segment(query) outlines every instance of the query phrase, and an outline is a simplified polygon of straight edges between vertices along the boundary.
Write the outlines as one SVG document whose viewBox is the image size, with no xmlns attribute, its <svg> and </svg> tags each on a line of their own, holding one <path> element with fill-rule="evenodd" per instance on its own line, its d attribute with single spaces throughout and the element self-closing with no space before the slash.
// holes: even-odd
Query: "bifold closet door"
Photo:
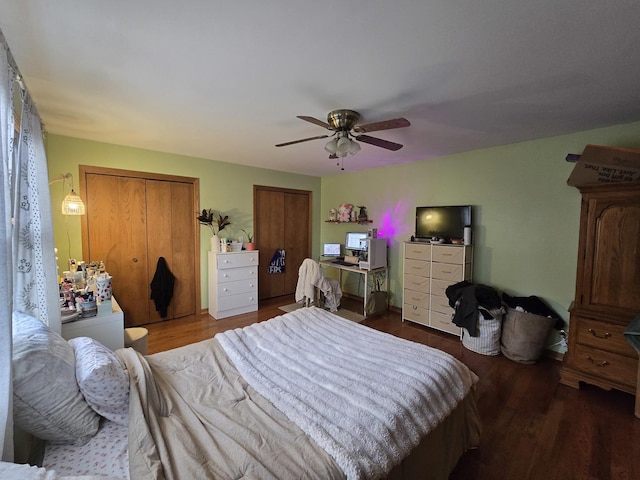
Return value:
<svg viewBox="0 0 640 480">
<path fill-rule="evenodd" d="M 167 180 L 135 176 L 138 172 L 126 172 L 122 175 L 116 174 L 117 170 L 110 169 L 106 174 L 86 172 L 84 176 L 87 205 L 87 214 L 84 220 L 83 242 L 86 261 L 104 261 L 108 272 L 112 275 L 113 292 L 124 312 L 126 326 L 134 326 L 196 314 L 199 307 L 199 269 L 196 238 L 197 228 L 195 219 L 197 187 L 190 178 L 180 182 L 180 177 L 172 177 Z M 165 318 L 161 317 L 150 297 L 151 291 L 150 286 L 160 257 L 164 257 L 175 278 L 173 295 Z"/>
</svg>

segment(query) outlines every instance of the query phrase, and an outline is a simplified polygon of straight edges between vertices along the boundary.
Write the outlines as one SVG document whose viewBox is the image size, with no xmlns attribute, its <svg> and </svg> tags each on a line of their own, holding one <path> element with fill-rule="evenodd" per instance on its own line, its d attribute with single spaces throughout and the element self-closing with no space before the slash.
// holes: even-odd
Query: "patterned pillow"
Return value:
<svg viewBox="0 0 640 480">
<path fill-rule="evenodd" d="M 129 389 L 129 379 L 127 371 L 122 363 L 115 353 L 92 338 L 84 337 L 78 337 L 68 340 L 75 354 L 76 362 L 76 377 L 79 387 L 87 402 L 98 414 L 116 423 L 123 425 L 128 425 Z"/>
<path fill-rule="evenodd" d="M 38 319 L 19 312 L 13 312 L 13 327 L 12 331 L 13 351 L 12 361 L 13 381 L 14 419 L 17 426 L 37 437 L 55 443 L 84 444 L 98 431 L 99 417 L 88 405 L 81 394 L 76 380 L 73 350 L 66 340 L 51 330 Z"/>
</svg>

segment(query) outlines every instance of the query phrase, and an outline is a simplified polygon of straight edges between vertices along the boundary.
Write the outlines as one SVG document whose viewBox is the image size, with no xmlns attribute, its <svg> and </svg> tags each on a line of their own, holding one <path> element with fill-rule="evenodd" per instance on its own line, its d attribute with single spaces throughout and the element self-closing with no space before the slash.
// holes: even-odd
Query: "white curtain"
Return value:
<svg viewBox="0 0 640 480">
<path fill-rule="evenodd" d="M 29 314 L 41 320 L 55 330 L 60 332 L 60 317 L 48 178 L 48 173 L 40 120 L 28 92 L 21 88 L 22 104 L 19 133 L 15 139 L 13 105 L 14 83 L 19 73 L 3 36 L 0 31 L 0 139 L 2 151 L 2 183 L 3 191 L 0 206 L 2 217 L 0 221 L 1 242 L 0 275 L 0 437 L 2 444 L 2 459 L 8 461 L 13 460 L 13 444 L 11 370 L 11 312 L 17 310 Z"/>
</svg>

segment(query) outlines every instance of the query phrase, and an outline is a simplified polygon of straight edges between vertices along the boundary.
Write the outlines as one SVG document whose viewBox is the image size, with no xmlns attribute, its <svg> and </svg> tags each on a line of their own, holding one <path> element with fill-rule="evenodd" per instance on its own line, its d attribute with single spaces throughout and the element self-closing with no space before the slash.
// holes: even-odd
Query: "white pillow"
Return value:
<svg viewBox="0 0 640 480">
<path fill-rule="evenodd" d="M 76 377 L 80 390 L 88 404 L 100 415 L 116 423 L 126 426 L 128 425 L 129 393 L 129 377 L 126 369 L 115 353 L 92 338 L 86 337 L 78 337 L 68 340 L 75 354 L 76 361 L 75 368 Z"/>
<path fill-rule="evenodd" d="M 70 345 L 59 335 L 51 330 L 39 320 L 24 313 L 13 312 L 13 357 L 12 361 L 13 375 L 14 420 L 17 426 L 39 438 L 55 443 L 84 444 L 98 431 L 99 417 L 85 401 L 76 382 L 74 353 Z"/>
</svg>

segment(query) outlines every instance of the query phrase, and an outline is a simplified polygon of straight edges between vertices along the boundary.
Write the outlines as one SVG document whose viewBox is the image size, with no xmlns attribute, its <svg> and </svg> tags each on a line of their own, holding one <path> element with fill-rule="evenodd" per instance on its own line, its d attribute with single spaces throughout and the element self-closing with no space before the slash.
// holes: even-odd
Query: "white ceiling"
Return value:
<svg viewBox="0 0 640 480">
<path fill-rule="evenodd" d="M 348 108 L 361 112 L 363 124 L 403 116 L 412 123 L 409 128 L 371 133 L 371 135 L 405 145 L 397 153 L 364 144 L 359 154 L 345 158 L 345 170 L 351 172 L 379 166 L 426 159 L 430 157 L 640 120 L 640 3 L 636 0 L 585 1 L 581 0 L 323 0 L 228 1 L 198 0 L 1 0 L 0 25 L 49 133 L 318 176 L 338 174 L 340 170 L 323 149 L 325 139 L 278 148 L 274 144 L 327 133 L 320 127 L 296 118 L 300 114 L 324 120 L 331 109 Z"/>
</svg>

